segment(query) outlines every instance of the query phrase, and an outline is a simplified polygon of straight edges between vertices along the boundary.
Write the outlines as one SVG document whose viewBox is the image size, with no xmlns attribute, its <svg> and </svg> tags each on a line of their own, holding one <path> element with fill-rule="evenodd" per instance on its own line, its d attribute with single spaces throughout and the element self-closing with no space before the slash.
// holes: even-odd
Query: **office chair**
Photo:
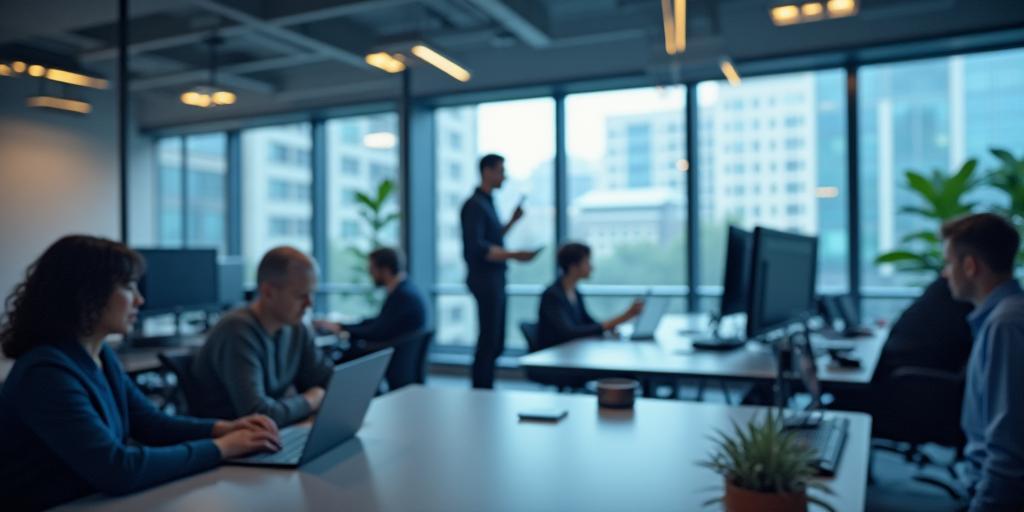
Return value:
<svg viewBox="0 0 1024 512">
<path fill-rule="evenodd" d="M 586 380 L 578 377 L 570 377 L 544 372 L 538 372 L 529 370 L 525 370 L 527 379 L 543 385 L 556 386 L 559 392 L 568 391 L 582 388 Z M 541 349 L 538 337 L 538 324 L 530 322 L 520 322 L 520 329 L 527 343 L 529 353 L 535 352 Z"/>
<path fill-rule="evenodd" d="M 920 470 L 927 466 L 934 466 L 946 471 L 951 478 L 950 482 L 922 474 L 913 476 L 914 480 L 940 488 L 955 500 L 962 502 L 966 499 L 966 492 L 958 485 L 959 479 L 954 467 L 964 459 L 965 436 L 960 426 L 961 410 L 964 395 L 965 377 L 962 371 L 958 374 L 929 368 L 904 366 L 895 369 L 886 382 L 886 400 L 873 415 L 872 448 L 897 453 L 907 461 L 916 464 Z M 955 455 L 952 461 L 944 462 L 936 460 L 922 451 L 921 447 L 926 444 L 934 444 L 955 449 Z"/>
<path fill-rule="evenodd" d="M 176 376 L 177 385 L 174 391 L 175 402 L 179 414 L 185 413 L 194 416 L 203 416 L 197 408 L 197 404 L 201 403 L 199 397 L 202 392 L 195 383 L 190 369 L 195 356 L 191 354 L 172 355 L 165 353 L 159 353 L 158 358 L 163 366 Z"/>
<path fill-rule="evenodd" d="M 403 336 L 384 345 L 393 346 L 395 350 L 385 374 L 385 378 L 390 392 L 410 384 L 417 383 L 424 384 L 426 375 L 426 357 L 429 347 L 434 335 L 434 331 L 424 329 Z"/>
</svg>

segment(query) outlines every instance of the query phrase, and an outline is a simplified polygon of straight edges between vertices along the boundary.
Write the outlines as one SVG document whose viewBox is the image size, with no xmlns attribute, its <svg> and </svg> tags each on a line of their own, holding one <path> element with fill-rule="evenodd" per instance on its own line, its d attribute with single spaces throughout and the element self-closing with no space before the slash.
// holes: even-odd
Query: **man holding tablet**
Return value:
<svg viewBox="0 0 1024 512">
<path fill-rule="evenodd" d="M 505 179 L 504 158 L 494 154 L 489 154 L 480 159 L 481 184 L 464 204 L 460 214 L 463 238 L 463 252 L 467 267 L 467 284 L 478 305 L 479 333 L 472 370 L 472 383 L 474 388 L 493 388 L 496 359 L 504 349 L 507 301 L 505 292 L 507 261 L 511 260 L 527 262 L 533 259 L 539 251 L 507 251 L 504 246 L 504 236 L 523 215 L 522 200 L 507 224 L 500 223 L 493 203 L 492 192 L 501 186 Z"/>
</svg>

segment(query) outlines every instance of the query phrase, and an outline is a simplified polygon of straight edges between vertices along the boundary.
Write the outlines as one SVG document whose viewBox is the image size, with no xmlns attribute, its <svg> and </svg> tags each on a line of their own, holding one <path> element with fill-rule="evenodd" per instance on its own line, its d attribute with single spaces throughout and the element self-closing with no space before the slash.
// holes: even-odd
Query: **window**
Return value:
<svg viewBox="0 0 1024 512">
<path fill-rule="evenodd" d="M 708 81 L 698 85 L 698 106 L 701 124 L 698 140 L 710 139 L 712 147 L 702 151 L 699 170 L 702 181 L 713 181 L 697 196 L 703 216 L 701 220 L 700 284 L 721 286 L 727 227 L 730 223 L 750 230 L 756 225 L 817 235 L 819 239 L 819 288 L 838 291 L 848 289 L 846 194 L 820 199 L 808 192 L 824 186 L 846 190 L 846 157 L 845 72 L 840 69 L 749 78 L 736 88 L 723 81 Z M 747 172 L 739 176 L 724 172 L 731 163 L 738 164 L 737 149 L 757 141 L 758 133 L 727 131 L 723 127 L 756 119 L 768 127 L 785 126 L 784 152 L 760 151 L 745 160 L 756 159 L 758 164 L 747 166 Z M 786 185 L 778 188 L 779 176 L 770 172 L 780 168 L 785 169 Z M 751 110 L 755 101 L 773 108 Z M 771 194 L 745 193 L 749 190 L 770 190 Z M 767 144 L 771 150 L 778 146 L 774 139 Z M 714 161 L 708 159 L 712 155 L 723 155 Z"/>
<path fill-rule="evenodd" d="M 351 157 L 342 157 L 341 164 L 341 173 L 350 176 L 358 176 L 360 172 L 360 164 L 358 159 Z"/>
<path fill-rule="evenodd" d="M 330 119 L 325 123 L 328 201 L 326 213 L 328 264 L 325 280 L 333 283 L 372 286 L 366 271 L 365 254 L 379 246 L 399 247 L 400 219 L 398 182 L 398 116 L 392 112 Z M 347 296 L 331 296 L 327 308 L 351 315 L 376 314 L 380 306 L 379 298 L 366 292 Z M 378 198 L 382 184 L 387 181 L 392 186 L 380 210 L 375 212 L 355 198 L 361 193 L 372 199 Z M 390 219 L 379 229 L 375 231 L 367 217 Z"/>
<path fill-rule="evenodd" d="M 226 194 L 226 137 L 223 132 L 193 135 L 185 137 L 186 153 L 186 190 L 185 199 L 186 245 L 190 247 L 217 248 L 221 254 L 226 254 L 226 223 L 227 219 Z"/>
<path fill-rule="evenodd" d="M 158 181 L 156 203 L 157 245 L 169 247 L 181 247 L 184 238 L 183 229 L 183 154 L 182 139 L 178 137 L 160 139 L 156 144 Z"/>
<path fill-rule="evenodd" d="M 435 111 L 435 125 L 439 137 L 436 155 L 436 221 L 438 236 L 436 247 L 436 273 L 439 284 L 461 286 L 466 277 L 462 249 L 460 214 L 462 205 L 479 184 L 479 173 L 461 172 L 458 179 L 442 170 L 458 166 L 462 169 L 478 169 L 479 158 L 488 152 L 505 156 L 506 180 L 502 188 L 494 192 L 495 204 L 500 220 L 507 221 L 518 202 L 523 198 L 525 217 L 506 235 L 505 244 L 510 249 L 545 248 L 532 263 L 510 263 L 508 277 L 509 284 L 547 285 L 554 279 L 554 180 L 553 169 L 554 147 L 554 101 L 550 98 L 532 99 L 440 108 Z M 438 295 L 438 343 L 472 345 L 476 338 L 476 321 L 475 304 L 467 292 Z M 519 319 L 536 318 L 537 297 L 513 297 L 509 301 L 507 345 L 511 348 L 526 347 L 518 328 Z M 454 307 L 465 311 L 459 322 L 452 322 Z"/>
<path fill-rule="evenodd" d="M 952 173 L 971 157 L 979 159 L 979 174 L 991 168 L 997 163 L 988 150 L 993 147 L 1004 148 L 1018 155 L 1022 152 L 1021 134 L 1024 129 L 1024 49 L 1010 50 L 868 66 L 859 69 L 859 106 L 861 251 L 860 255 L 862 279 L 866 295 L 897 287 L 914 287 L 925 284 L 931 279 L 926 275 L 913 276 L 897 272 L 891 266 L 874 264 L 874 259 L 880 254 L 899 247 L 902 237 L 917 231 L 939 229 L 936 224 L 900 212 L 902 208 L 922 206 L 913 192 L 905 186 L 905 171 L 909 169 L 930 174 L 935 168 Z M 900 311 L 901 301 L 865 301 L 868 318 L 891 318 Z M 995 199 L 982 192 L 972 196 L 982 210 L 991 208 Z"/>
<path fill-rule="evenodd" d="M 307 123 L 284 124 L 243 130 L 240 135 L 241 155 L 242 253 L 247 281 L 254 283 L 257 265 L 264 253 L 275 247 L 283 245 L 292 246 L 308 254 L 312 252 L 311 226 L 313 213 L 312 196 L 312 172 L 310 156 L 312 145 L 311 125 Z M 271 148 L 271 159 L 264 156 L 267 147 Z"/>
<path fill-rule="evenodd" d="M 569 95 L 566 99 L 566 127 L 568 162 L 568 238 L 591 245 L 594 271 L 589 283 L 620 285 L 685 285 L 685 176 L 686 168 L 684 111 L 686 90 L 681 87 L 631 89 Z M 651 166 L 650 162 L 674 162 L 671 166 Z M 626 137 L 611 136 L 621 131 Z"/>
</svg>

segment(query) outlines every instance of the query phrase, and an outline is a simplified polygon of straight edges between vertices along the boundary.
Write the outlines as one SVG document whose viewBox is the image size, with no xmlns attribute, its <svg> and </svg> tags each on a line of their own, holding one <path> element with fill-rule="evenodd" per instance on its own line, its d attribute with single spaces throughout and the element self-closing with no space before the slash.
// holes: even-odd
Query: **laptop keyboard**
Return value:
<svg viewBox="0 0 1024 512">
<path fill-rule="evenodd" d="M 272 463 L 293 464 L 298 463 L 307 442 L 312 427 L 303 425 L 288 427 L 280 431 L 280 437 L 282 449 L 280 451 L 272 453 L 261 453 L 255 454 L 242 458 L 241 460 L 263 463 Z"/>
<path fill-rule="evenodd" d="M 801 443 L 813 449 L 816 455 L 813 464 L 818 474 L 822 476 L 833 476 L 838 466 L 840 457 L 846 440 L 849 424 L 849 420 L 845 418 L 828 418 L 820 421 L 814 428 L 799 428 L 791 430 L 797 442 Z"/>
</svg>

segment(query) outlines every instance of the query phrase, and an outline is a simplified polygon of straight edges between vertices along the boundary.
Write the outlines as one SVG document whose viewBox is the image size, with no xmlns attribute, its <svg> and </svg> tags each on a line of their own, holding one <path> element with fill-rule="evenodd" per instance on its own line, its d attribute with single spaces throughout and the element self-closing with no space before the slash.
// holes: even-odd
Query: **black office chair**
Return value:
<svg viewBox="0 0 1024 512">
<path fill-rule="evenodd" d="M 424 383 L 426 376 L 426 359 L 434 334 L 433 330 L 423 329 L 406 334 L 392 340 L 377 342 L 359 341 L 340 358 L 334 361 L 341 363 L 352 361 L 388 347 L 393 347 L 395 351 L 386 371 L 384 380 L 387 384 L 388 391 L 393 391 L 413 383 Z"/>
<path fill-rule="evenodd" d="M 434 336 L 434 331 L 425 329 L 408 334 L 390 342 L 385 345 L 394 347 L 395 351 L 386 371 L 385 377 L 390 392 L 410 384 L 417 383 L 421 384 L 425 382 L 426 374 L 426 357 L 429 350 L 429 346 Z"/>
<path fill-rule="evenodd" d="M 580 389 L 585 385 L 586 379 L 578 377 L 570 377 L 532 370 L 526 369 L 525 374 L 527 379 L 543 385 L 557 386 L 559 392 Z M 529 353 L 535 352 L 541 349 L 538 336 L 538 324 L 530 322 L 520 322 L 520 329 L 527 343 Z"/>
<path fill-rule="evenodd" d="M 191 366 L 195 356 L 191 354 L 172 355 L 165 353 L 159 353 L 158 358 L 165 368 L 175 375 L 177 382 L 173 397 L 176 409 L 179 414 L 185 413 L 194 416 L 202 416 L 202 412 L 198 408 L 202 391 L 197 385 L 191 374 Z"/>
<path fill-rule="evenodd" d="M 906 461 L 916 464 L 920 470 L 929 465 L 945 470 L 950 476 L 950 482 L 922 474 L 913 476 L 914 480 L 941 488 L 953 499 L 962 502 L 966 499 L 966 492 L 961 488 L 955 466 L 963 460 L 966 439 L 960 425 L 965 379 L 963 372 L 957 374 L 929 368 L 904 366 L 896 368 L 885 382 L 885 400 L 873 414 L 872 448 L 901 454 Z M 923 452 L 920 448 L 928 443 L 955 449 L 955 455 L 950 462 L 938 461 Z"/>
</svg>

